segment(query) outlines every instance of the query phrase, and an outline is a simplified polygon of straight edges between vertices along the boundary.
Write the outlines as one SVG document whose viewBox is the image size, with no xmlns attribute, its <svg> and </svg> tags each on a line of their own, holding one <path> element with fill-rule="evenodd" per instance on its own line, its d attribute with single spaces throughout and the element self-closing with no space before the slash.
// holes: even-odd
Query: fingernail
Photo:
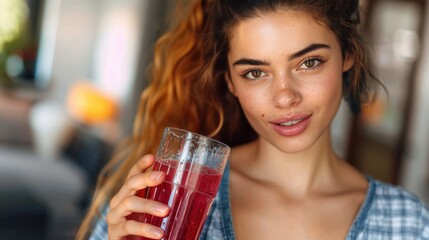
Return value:
<svg viewBox="0 0 429 240">
<path fill-rule="evenodd" d="M 159 204 L 156 204 L 153 206 L 153 210 L 158 213 L 163 214 L 168 210 L 168 207 L 164 205 Z"/>
<path fill-rule="evenodd" d="M 156 237 L 161 238 L 164 234 L 163 230 L 162 230 L 158 228 L 153 228 L 151 231 L 152 234 Z"/>
<path fill-rule="evenodd" d="M 143 160 L 144 163 L 148 163 L 150 159 L 148 155 L 145 155 L 142 160 Z"/>
<path fill-rule="evenodd" d="M 150 173 L 150 178 L 155 181 L 159 180 L 159 179 L 163 173 L 163 172 L 158 171 L 154 171 Z"/>
</svg>

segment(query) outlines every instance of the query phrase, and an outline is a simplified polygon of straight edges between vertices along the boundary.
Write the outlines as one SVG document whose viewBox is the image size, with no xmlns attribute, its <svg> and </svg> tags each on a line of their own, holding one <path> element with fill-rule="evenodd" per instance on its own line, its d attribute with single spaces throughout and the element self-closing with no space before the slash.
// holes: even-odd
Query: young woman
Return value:
<svg viewBox="0 0 429 240">
<path fill-rule="evenodd" d="M 116 240 L 128 235 L 136 235 L 159 239 L 163 236 L 162 230 L 152 225 L 127 220 L 126 216 L 135 211 L 163 217 L 169 214 L 168 206 L 134 196 L 137 190 L 160 184 L 165 177 L 163 173 L 149 170 L 155 157 L 146 154 L 155 152 L 164 127 L 169 126 L 182 128 L 213 137 L 233 147 L 229 162 L 219 190 L 201 234 L 200 239 L 370 239 L 429 239 L 429 213 L 423 202 L 404 190 L 378 181 L 359 172 L 336 155 L 331 144 L 330 125 L 338 109 L 342 97 L 361 106 L 373 99 L 378 83 L 369 70 L 368 57 L 357 32 L 359 17 L 358 0 L 194 0 L 188 13 L 176 27 L 162 37 L 156 46 L 152 82 L 143 93 L 132 142 L 118 159 L 107 166 L 92 206 L 77 238 L 106 239 Z"/>
</svg>

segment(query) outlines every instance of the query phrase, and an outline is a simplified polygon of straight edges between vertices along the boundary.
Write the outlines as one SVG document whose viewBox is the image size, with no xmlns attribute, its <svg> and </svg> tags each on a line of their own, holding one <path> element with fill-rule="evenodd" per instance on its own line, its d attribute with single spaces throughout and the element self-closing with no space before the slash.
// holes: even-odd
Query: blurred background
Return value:
<svg viewBox="0 0 429 240">
<path fill-rule="evenodd" d="M 131 133 L 139 96 L 147 83 L 147 67 L 151 60 L 154 41 L 167 28 L 175 0 L 0 0 L 0 239 L 73 239 L 91 198 L 99 171 L 110 158 L 115 145 Z M 379 97 L 373 105 L 363 108 L 357 117 L 352 114 L 346 103 L 342 104 L 331 128 L 337 153 L 365 173 L 387 182 L 400 185 L 429 202 L 429 106 L 429 67 L 429 48 L 424 44 L 429 35 L 428 3 L 424 0 L 369 0 L 360 2 L 363 13 L 361 31 L 370 49 L 376 72 L 388 90 L 388 95 L 381 90 Z"/>
</svg>

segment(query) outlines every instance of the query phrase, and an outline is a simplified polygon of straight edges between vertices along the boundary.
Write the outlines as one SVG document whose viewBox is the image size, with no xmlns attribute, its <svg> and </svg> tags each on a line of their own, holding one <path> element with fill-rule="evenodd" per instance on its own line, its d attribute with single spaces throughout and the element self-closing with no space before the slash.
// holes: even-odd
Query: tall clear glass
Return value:
<svg viewBox="0 0 429 240">
<path fill-rule="evenodd" d="M 143 190 L 138 191 L 137 195 L 163 203 L 171 207 L 171 212 L 167 217 L 161 218 L 146 214 L 135 213 L 131 214 L 130 219 L 147 223 L 160 227 L 165 231 L 164 240 L 193 240 L 198 239 L 200 233 L 211 205 L 219 187 L 222 176 L 230 151 L 230 147 L 216 140 L 194 133 L 185 130 L 174 128 L 166 128 L 161 141 L 153 168 L 158 171 L 163 171 L 167 174 L 165 180 L 161 185 Z M 147 238 L 134 236 L 130 236 L 126 239 L 136 239 L 141 240 Z"/>
</svg>

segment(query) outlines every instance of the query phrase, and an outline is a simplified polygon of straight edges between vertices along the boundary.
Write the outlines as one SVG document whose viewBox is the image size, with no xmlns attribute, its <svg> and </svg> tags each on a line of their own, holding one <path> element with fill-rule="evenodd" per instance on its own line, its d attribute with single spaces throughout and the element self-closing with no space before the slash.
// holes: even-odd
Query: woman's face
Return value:
<svg viewBox="0 0 429 240">
<path fill-rule="evenodd" d="M 263 14 L 257 17 L 244 20 L 234 27 L 228 55 L 229 69 L 227 76 L 227 82 L 230 90 L 238 99 L 249 122 L 262 140 L 270 143 L 282 151 L 290 153 L 303 151 L 309 148 L 321 139 L 329 140 L 328 136 L 329 132 L 329 126 L 337 111 L 342 98 L 342 73 L 352 67 L 353 61 L 349 56 L 344 59 L 338 42 L 333 32 L 325 25 L 317 21 L 307 13 L 292 10 Z"/>
</svg>

